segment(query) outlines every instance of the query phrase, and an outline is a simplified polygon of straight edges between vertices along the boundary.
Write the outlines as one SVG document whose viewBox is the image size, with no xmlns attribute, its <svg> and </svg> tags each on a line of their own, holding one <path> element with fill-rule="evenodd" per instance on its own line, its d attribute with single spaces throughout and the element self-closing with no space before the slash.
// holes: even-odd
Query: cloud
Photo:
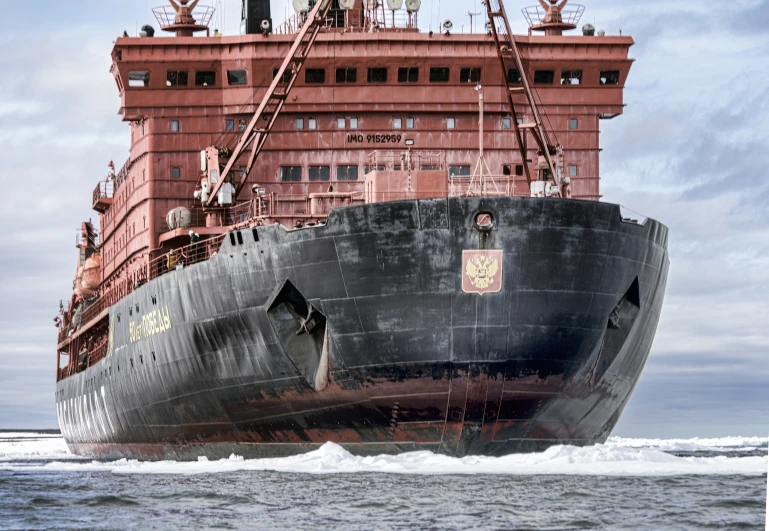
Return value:
<svg viewBox="0 0 769 531">
<path fill-rule="evenodd" d="M 765 81 L 769 55 L 769 0 L 742 0 L 720 3 L 659 0 L 590 0 L 585 19 L 612 34 L 631 34 L 637 42 L 630 50 L 635 61 L 625 93 L 625 115 L 601 123 L 602 187 L 605 199 L 658 219 L 670 227 L 671 270 L 666 303 L 650 359 L 616 433 L 648 437 L 765 434 L 769 397 L 769 183 L 769 89 Z M 117 35 L 152 21 L 150 10 L 158 1 L 115 0 L 106 10 L 103 2 L 83 0 L 76 20 L 66 4 L 47 2 L 39 11 L 11 2 L 4 13 L 11 22 L 0 37 L 0 48 L 14 52 L 0 55 L 0 143 L 4 148 L 0 177 L 5 199 L 0 221 L 7 230 L 0 243 L 0 294 L 6 303 L 0 307 L 0 427 L 55 427 L 53 368 L 56 333 L 52 323 L 60 298 L 68 299 L 75 263 L 74 237 L 81 221 L 97 215 L 90 211 L 91 192 L 111 159 L 119 166 L 128 155 L 129 131 L 116 115 L 120 103 L 109 69 L 111 43 Z M 440 12 L 423 10 L 421 20 L 424 27 L 451 18 L 456 28 L 468 23 L 465 3 L 444 3 Z M 232 33 L 237 26 L 238 9 L 229 10 L 218 25 Z M 508 5 L 515 31 L 527 31 L 521 16 Z M 273 1 L 273 17 L 279 23 L 285 4 Z"/>
</svg>

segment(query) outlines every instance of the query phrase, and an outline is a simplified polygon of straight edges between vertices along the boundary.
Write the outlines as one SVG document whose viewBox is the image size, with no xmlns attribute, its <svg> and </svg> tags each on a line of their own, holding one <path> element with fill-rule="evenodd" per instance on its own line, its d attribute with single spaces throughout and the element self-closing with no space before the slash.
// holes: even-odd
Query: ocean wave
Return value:
<svg viewBox="0 0 769 531">
<path fill-rule="evenodd" d="M 110 462 L 69 462 L 57 460 L 34 467 L 49 471 L 99 471 L 123 474 L 148 474 L 181 475 L 215 474 L 248 471 L 267 471 L 312 474 L 386 473 L 420 475 L 557 475 L 624 476 L 729 475 L 761 475 L 767 472 L 767 458 L 755 456 L 745 457 L 678 457 L 657 449 L 636 448 L 613 445 L 597 445 L 584 448 L 557 446 L 540 453 L 511 455 L 502 457 L 476 457 L 454 458 L 427 452 L 415 452 L 393 456 L 358 457 L 351 454 L 338 445 L 329 442 L 319 449 L 299 456 L 247 460 L 234 455 L 227 459 L 214 461 L 202 458 L 195 462 L 145 462 L 124 459 Z M 12 470 L 17 469 L 29 470 L 29 466 L 22 463 L 0 463 L 0 469 Z"/>
</svg>

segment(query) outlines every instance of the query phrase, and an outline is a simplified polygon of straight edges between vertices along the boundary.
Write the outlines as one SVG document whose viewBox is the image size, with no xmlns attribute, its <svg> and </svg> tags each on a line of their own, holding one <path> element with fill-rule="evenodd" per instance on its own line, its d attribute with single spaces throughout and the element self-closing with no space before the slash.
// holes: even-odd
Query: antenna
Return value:
<svg viewBox="0 0 769 531">
<path fill-rule="evenodd" d="M 479 16 L 483 13 L 478 12 L 478 13 L 468 11 L 464 14 L 470 18 L 470 33 L 475 33 L 474 26 L 474 17 Z"/>
</svg>

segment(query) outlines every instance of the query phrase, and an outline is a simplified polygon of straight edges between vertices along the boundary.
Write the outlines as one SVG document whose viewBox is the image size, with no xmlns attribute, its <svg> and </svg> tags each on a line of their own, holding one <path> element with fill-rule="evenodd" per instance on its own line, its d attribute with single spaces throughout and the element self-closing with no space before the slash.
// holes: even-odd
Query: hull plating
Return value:
<svg viewBox="0 0 769 531">
<path fill-rule="evenodd" d="M 159 277 L 111 308 L 111 355 L 88 370 L 61 381 L 57 388 L 57 410 L 62 431 L 73 452 L 87 456 L 192 459 L 203 454 L 210 457 L 287 455 L 304 452 L 331 440 L 361 454 L 427 449 L 451 455 L 498 454 L 542 449 L 553 444 L 592 444 L 606 440 L 630 396 L 648 356 L 659 318 L 668 271 L 667 228 L 650 219 L 643 225 L 622 222 L 618 206 L 591 202 L 518 198 L 459 198 L 374 204 L 333 211 L 326 226 L 288 232 L 277 225 L 234 233 L 212 260 Z M 463 250 L 502 250 L 501 291 L 481 295 L 463 292 Z M 496 225 L 488 234 L 473 227 L 477 212 L 492 213 Z"/>
</svg>

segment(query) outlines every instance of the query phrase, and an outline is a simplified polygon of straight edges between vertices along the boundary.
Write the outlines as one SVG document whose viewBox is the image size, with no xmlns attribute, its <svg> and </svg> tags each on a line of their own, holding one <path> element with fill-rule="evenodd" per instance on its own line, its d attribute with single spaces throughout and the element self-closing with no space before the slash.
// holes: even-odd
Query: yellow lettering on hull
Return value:
<svg viewBox="0 0 769 531">
<path fill-rule="evenodd" d="M 172 328 L 169 307 L 163 307 L 163 308 L 152 311 L 142 317 L 140 323 L 129 322 L 129 334 L 130 342 L 133 343 L 152 336 L 165 333 Z"/>
</svg>

